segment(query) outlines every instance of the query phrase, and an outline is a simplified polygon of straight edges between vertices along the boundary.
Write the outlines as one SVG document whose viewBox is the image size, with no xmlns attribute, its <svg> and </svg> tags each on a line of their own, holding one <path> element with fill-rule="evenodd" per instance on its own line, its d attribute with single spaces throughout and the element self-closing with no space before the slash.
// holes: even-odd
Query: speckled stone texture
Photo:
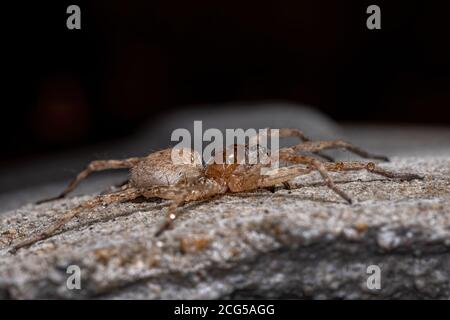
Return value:
<svg viewBox="0 0 450 320">
<path fill-rule="evenodd" d="M 129 139 L 34 161 L 28 165 L 0 171 L 0 271 L 0 298 L 119 298 L 156 299 L 239 298 L 450 298 L 450 130 L 445 128 L 355 126 L 350 124 L 338 125 L 325 116 L 309 108 L 279 103 L 252 106 L 228 105 L 216 108 L 213 114 L 206 108 L 194 108 L 167 116 Z M 352 205 L 348 205 L 323 185 L 317 173 L 297 180 L 304 185 L 301 189 L 290 191 L 279 188 L 274 193 L 264 190 L 258 192 L 217 198 L 211 201 L 188 204 L 180 210 L 181 215 L 174 228 L 156 239 L 152 236 L 164 217 L 166 201 L 156 201 L 115 204 L 84 213 L 72 221 L 57 235 L 13 255 L 7 252 L 10 244 L 41 230 L 56 220 L 61 213 L 124 179 L 124 173 L 96 174 L 78 188 L 68 199 L 40 205 L 27 204 L 59 193 L 67 183 L 67 179 L 84 166 L 89 160 L 143 155 L 155 149 L 167 147 L 172 128 L 191 128 L 194 120 L 204 120 L 204 128 L 231 128 L 298 127 L 315 139 L 345 139 L 375 153 L 388 155 L 393 160 L 380 166 L 394 170 L 422 174 L 426 179 L 407 182 L 393 181 L 364 172 L 332 174 L 341 187 L 357 201 Z M 81 268 L 81 290 L 67 290 L 67 266 L 76 264 Z M 367 266 L 376 264 L 381 268 L 381 290 L 367 289 Z M 343 160 L 358 159 L 347 153 L 331 153 Z"/>
<path fill-rule="evenodd" d="M 289 191 L 282 189 L 222 197 L 206 202 L 189 204 L 182 209 L 182 214 L 175 227 L 157 239 L 152 236 L 162 220 L 166 202 L 156 201 L 115 204 L 84 213 L 65 227 L 58 235 L 12 254 L 8 253 L 9 243 L 47 226 L 68 208 L 76 205 L 91 196 L 76 197 L 42 205 L 27 205 L 0 216 L 0 298 L 127 298 L 150 299 L 251 298 L 450 298 L 450 156 L 397 156 L 381 166 L 394 170 L 424 174 L 425 179 L 408 182 L 392 181 L 363 172 L 332 174 L 341 187 L 355 198 L 356 204 L 348 205 L 323 185 L 316 173 L 298 180 L 304 185 L 301 189 Z M 81 290 L 68 290 L 66 286 L 66 268 L 74 263 L 82 269 Z M 381 267 L 381 290 L 369 290 L 366 285 L 367 278 L 366 267 L 375 264 Z"/>
</svg>

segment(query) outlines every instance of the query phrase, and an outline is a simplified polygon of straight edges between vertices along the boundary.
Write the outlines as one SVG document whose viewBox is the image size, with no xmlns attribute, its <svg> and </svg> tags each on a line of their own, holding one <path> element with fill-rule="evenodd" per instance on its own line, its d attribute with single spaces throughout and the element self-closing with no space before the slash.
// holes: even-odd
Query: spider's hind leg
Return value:
<svg viewBox="0 0 450 320">
<path fill-rule="evenodd" d="M 120 202 L 129 200 L 133 200 L 141 195 L 140 191 L 131 187 L 126 190 L 114 193 L 103 195 L 98 196 L 90 200 L 88 200 L 79 206 L 69 210 L 58 220 L 53 224 L 48 227 L 43 231 L 34 236 L 27 239 L 14 245 L 10 251 L 12 253 L 16 252 L 19 248 L 27 247 L 41 240 L 49 238 L 57 233 L 61 228 L 84 210 L 93 208 L 97 206 L 110 204 L 116 202 Z"/>
<path fill-rule="evenodd" d="M 125 169 L 133 167 L 135 164 L 141 160 L 141 158 L 128 158 L 130 159 L 118 160 L 98 160 L 90 162 L 89 165 L 76 176 L 63 191 L 62 193 L 55 197 L 41 200 L 36 203 L 41 204 L 42 203 L 64 198 L 67 194 L 74 190 L 79 183 L 83 180 L 87 178 L 91 173 L 100 171 L 116 169 Z"/>
</svg>

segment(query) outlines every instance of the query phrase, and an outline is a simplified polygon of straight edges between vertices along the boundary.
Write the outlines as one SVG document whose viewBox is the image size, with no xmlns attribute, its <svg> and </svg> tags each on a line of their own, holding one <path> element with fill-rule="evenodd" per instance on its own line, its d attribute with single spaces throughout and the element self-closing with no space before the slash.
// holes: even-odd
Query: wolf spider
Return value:
<svg viewBox="0 0 450 320">
<path fill-rule="evenodd" d="M 218 158 L 224 159 L 229 153 L 218 153 L 215 158 L 203 165 L 199 153 L 190 149 L 183 148 L 177 149 L 178 154 L 183 160 L 183 164 L 174 164 L 171 157 L 173 149 L 167 149 L 151 153 L 145 157 L 138 157 L 121 160 L 101 160 L 93 161 L 71 181 L 67 187 L 58 197 L 41 201 L 42 202 L 63 198 L 74 189 L 83 180 L 94 172 L 112 169 L 130 169 L 130 178 L 119 191 L 97 196 L 68 211 L 55 223 L 40 233 L 14 245 L 10 251 L 14 251 L 55 235 L 63 226 L 84 210 L 117 202 L 129 201 L 140 197 L 172 200 L 167 210 L 167 217 L 154 236 L 159 236 L 163 231 L 169 228 L 177 217 L 176 209 L 184 203 L 207 199 L 228 193 L 238 193 L 251 191 L 262 188 L 272 188 L 283 183 L 286 187 L 296 187 L 288 182 L 299 176 L 318 171 L 327 186 L 351 205 L 352 199 L 333 182 L 328 172 L 363 170 L 393 179 L 410 180 L 423 178 L 415 174 L 390 172 L 377 166 L 371 162 L 337 162 L 320 151 L 337 148 L 345 149 L 364 158 L 388 161 L 387 157 L 372 154 L 341 140 L 327 141 L 312 141 L 299 130 L 285 128 L 277 131 L 268 130 L 268 135 L 273 135 L 278 132 L 279 137 L 298 137 L 302 141 L 292 146 L 279 149 L 279 161 L 288 165 L 270 170 L 270 164 L 242 164 L 236 160 L 236 151 L 239 145 L 232 145 L 231 159 L 221 165 L 216 162 Z M 262 175 L 261 168 L 269 169 Z M 246 151 L 248 152 L 248 145 L 244 145 Z M 299 154 L 305 152 L 312 155 Z"/>
</svg>

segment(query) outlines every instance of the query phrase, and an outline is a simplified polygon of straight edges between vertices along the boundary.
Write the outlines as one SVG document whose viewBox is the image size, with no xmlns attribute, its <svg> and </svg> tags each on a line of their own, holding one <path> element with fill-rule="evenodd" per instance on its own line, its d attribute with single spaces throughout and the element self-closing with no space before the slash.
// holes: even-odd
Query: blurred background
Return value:
<svg viewBox="0 0 450 320">
<path fill-rule="evenodd" d="M 3 139 L 0 163 L 3 169 L 41 157 L 120 138 L 126 138 L 166 113 L 199 105 L 213 113 L 216 105 L 238 101 L 244 103 L 278 100 L 313 106 L 338 122 L 450 126 L 450 48 L 448 18 L 449 5 L 441 1 L 327 1 L 323 0 L 239 1 L 162 1 L 126 0 L 60 1 L 33 1 L 2 5 L 2 50 L 6 53 L 2 75 L 5 80 L 0 130 Z M 75 3 L 81 7 L 81 30 L 67 30 L 66 25 L 66 7 Z M 366 29 L 367 7 L 374 3 L 381 7 L 382 30 Z"/>
</svg>

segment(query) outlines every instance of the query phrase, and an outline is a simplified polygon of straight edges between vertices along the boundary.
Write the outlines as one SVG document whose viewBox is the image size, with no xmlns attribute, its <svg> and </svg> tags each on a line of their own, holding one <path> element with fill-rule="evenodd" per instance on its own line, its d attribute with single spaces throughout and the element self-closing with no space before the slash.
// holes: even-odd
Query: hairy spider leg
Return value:
<svg viewBox="0 0 450 320">
<path fill-rule="evenodd" d="M 415 179 L 424 179 L 420 175 L 408 173 L 399 173 L 390 171 L 382 168 L 378 166 L 371 162 L 338 162 L 334 163 L 323 163 L 322 166 L 325 171 L 335 172 L 344 171 L 351 171 L 366 170 L 369 172 L 389 178 L 394 179 L 403 180 L 407 181 Z M 293 163 L 300 164 L 308 164 L 308 162 L 314 160 L 308 159 L 308 157 L 293 154 L 292 150 L 288 150 L 288 148 L 284 148 L 281 154 L 281 158 L 286 161 Z M 289 183 L 289 188 L 295 188 L 295 184 Z M 309 168 L 303 172 L 307 173 L 313 170 Z M 329 186 L 329 184 L 325 179 L 325 183 Z"/>
<path fill-rule="evenodd" d="M 84 210 L 93 208 L 97 206 L 106 205 L 116 202 L 120 202 L 132 200 L 139 197 L 141 194 L 140 190 L 130 187 L 123 191 L 97 196 L 94 198 L 86 201 L 80 205 L 74 208 L 70 209 L 62 215 L 62 217 L 53 224 L 38 234 L 27 239 L 13 246 L 10 251 L 14 252 L 23 247 L 27 247 L 37 242 L 48 238 L 54 235 L 66 224 L 78 215 Z"/>
<path fill-rule="evenodd" d="M 380 160 L 383 161 L 389 161 L 389 158 L 383 155 L 378 155 L 370 153 L 366 151 L 347 142 L 340 140 L 333 140 L 331 141 L 309 141 L 300 143 L 292 147 L 291 148 L 298 152 L 303 151 L 314 153 L 324 150 L 333 149 L 344 149 L 357 155 L 363 158 Z"/>
<path fill-rule="evenodd" d="M 278 130 L 278 135 L 280 138 L 293 137 L 298 137 L 301 141 L 306 142 L 308 142 L 312 140 L 300 130 L 295 128 L 281 128 L 279 129 Z M 312 152 L 312 153 L 328 161 L 333 162 L 334 160 L 333 158 L 319 151 Z M 262 134 L 258 134 L 258 135 L 254 137 L 251 141 L 253 143 L 258 142 Z M 272 129 L 268 128 L 268 135 L 273 136 L 275 136 L 276 131 L 272 131 Z"/>
<path fill-rule="evenodd" d="M 319 172 L 319 173 L 327 186 L 350 204 L 352 203 L 352 198 L 348 195 L 335 184 L 333 180 L 328 174 L 325 164 L 316 159 L 312 157 L 299 155 L 295 154 L 293 148 L 282 148 L 279 155 L 281 160 L 288 162 L 292 162 L 306 165 L 310 166 Z"/>
<path fill-rule="evenodd" d="M 67 194 L 74 190 L 80 182 L 88 177 L 91 173 L 100 171 L 118 169 L 124 169 L 131 168 L 137 163 L 143 159 L 141 158 L 135 157 L 122 160 L 96 160 L 89 163 L 87 167 L 78 174 L 75 178 L 71 180 L 67 187 L 65 188 L 61 194 L 55 197 L 42 200 L 38 201 L 37 204 L 41 204 L 42 203 L 64 198 Z"/>
<path fill-rule="evenodd" d="M 56 222 L 38 234 L 27 239 L 13 246 L 10 252 L 15 253 L 19 248 L 27 247 L 37 242 L 48 238 L 54 235 L 66 224 L 86 209 L 91 209 L 97 206 L 106 205 L 116 202 L 121 202 L 133 200 L 141 196 L 148 198 L 153 198 L 153 197 L 170 200 L 174 200 L 168 208 L 167 219 L 161 228 L 159 228 L 156 234 L 159 235 L 165 230 L 169 228 L 177 216 L 175 210 L 185 202 L 207 199 L 216 195 L 225 193 L 228 189 L 213 180 L 203 180 L 195 184 L 181 184 L 173 186 L 157 186 L 146 189 L 140 189 L 129 187 L 122 191 L 98 196 L 85 202 L 79 206 L 69 210 Z"/>
<path fill-rule="evenodd" d="M 416 179 L 422 179 L 424 177 L 416 174 L 408 173 L 399 173 L 387 170 L 380 167 L 371 162 L 366 163 L 364 162 L 339 162 L 335 163 L 324 163 L 326 170 L 335 172 L 344 171 L 353 171 L 366 170 L 369 172 L 389 178 L 408 181 Z"/>
<path fill-rule="evenodd" d="M 220 194 L 225 194 L 228 190 L 227 186 L 219 183 L 212 179 L 202 179 L 196 183 L 184 184 L 186 183 L 181 183 L 174 186 L 160 186 L 144 191 L 143 196 L 147 198 L 157 197 L 169 200 L 173 200 L 172 204 L 168 207 L 165 221 L 157 230 L 155 234 L 156 237 L 160 236 L 164 231 L 170 228 L 177 217 L 176 209 L 186 203 L 201 200 L 206 200 Z"/>
</svg>

